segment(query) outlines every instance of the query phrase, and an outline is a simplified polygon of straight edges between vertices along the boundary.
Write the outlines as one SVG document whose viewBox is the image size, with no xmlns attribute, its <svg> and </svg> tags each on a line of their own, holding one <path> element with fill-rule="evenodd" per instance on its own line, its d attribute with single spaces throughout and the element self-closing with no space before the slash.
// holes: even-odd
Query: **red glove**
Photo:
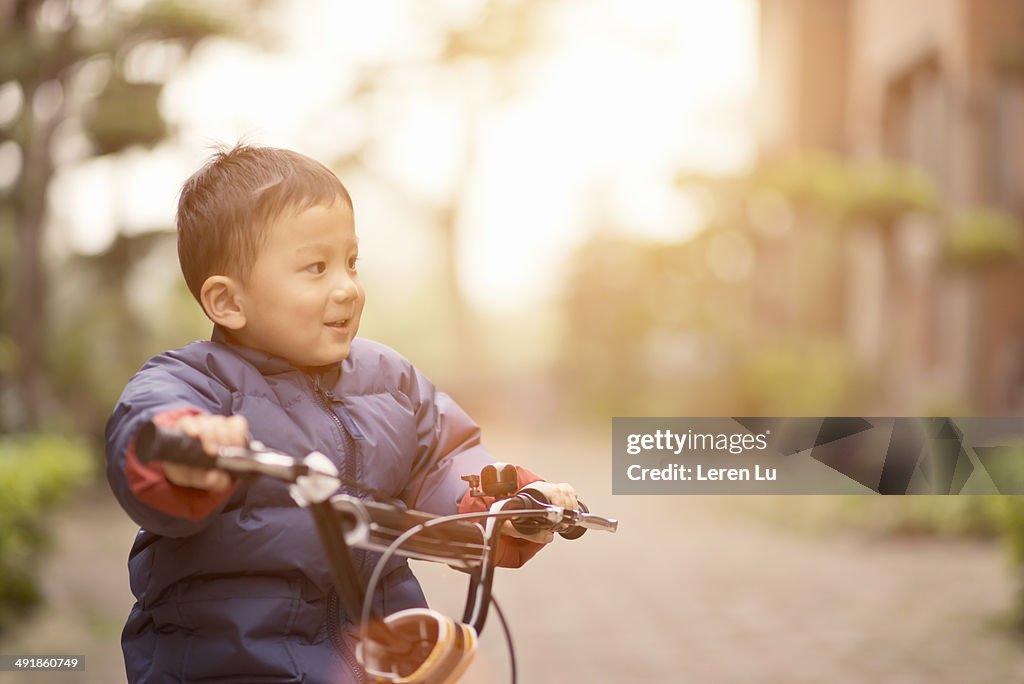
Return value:
<svg viewBox="0 0 1024 684">
<path fill-rule="evenodd" d="M 519 568 L 542 549 L 544 544 L 505 535 L 500 535 L 498 544 L 496 565 L 500 567 Z M 459 513 L 486 512 L 496 499 L 489 496 L 474 497 L 468 490 L 460 502 Z M 522 466 L 515 466 L 517 475 L 517 490 L 544 479 Z"/>
<path fill-rule="evenodd" d="M 234 486 L 222 492 L 180 486 L 172 483 L 165 476 L 162 465 L 158 462 L 141 463 L 135 453 L 135 441 L 133 437 L 127 448 L 125 458 L 125 472 L 131 491 L 140 501 L 165 514 L 194 521 L 202 520 L 218 508 L 234 490 Z M 159 414 L 152 419 L 160 428 L 172 428 L 182 417 L 202 414 L 198 409 L 184 408 Z"/>
</svg>

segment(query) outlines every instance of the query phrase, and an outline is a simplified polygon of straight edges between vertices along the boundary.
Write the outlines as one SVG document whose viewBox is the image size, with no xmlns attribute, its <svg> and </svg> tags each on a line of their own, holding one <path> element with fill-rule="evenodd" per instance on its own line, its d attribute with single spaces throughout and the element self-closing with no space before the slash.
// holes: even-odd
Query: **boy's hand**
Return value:
<svg viewBox="0 0 1024 684">
<path fill-rule="evenodd" d="M 205 452 L 212 457 L 216 456 L 220 446 L 247 446 L 249 431 L 247 420 L 241 416 L 197 415 L 182 417 L 174 427 L 199 440 Z M 203 469 L 165 461 L 161 461 L 166 478 L 176 485 L 220 492 L 227 490 L 233 484 L 227 472 L 217 469 Z"/>
<path fill-rule="evenodd" d="M 547 498 L 550 504 L 567 509 L 576 509 L 578 505 L 576 493 L 572 485 L 565 483 L 553 483 L 542 481 L 537 481 L 528 485 L 528 488 L 537 490 Z M 502 533 L 510 536 L 544 544 L 551 542 L 554 537 L 554 532 L 550 530 L 543 531 L 532 534 L 523 534 L 514 529 L 510 521 L 506 521 L 503 526 Z"/>
</svg>

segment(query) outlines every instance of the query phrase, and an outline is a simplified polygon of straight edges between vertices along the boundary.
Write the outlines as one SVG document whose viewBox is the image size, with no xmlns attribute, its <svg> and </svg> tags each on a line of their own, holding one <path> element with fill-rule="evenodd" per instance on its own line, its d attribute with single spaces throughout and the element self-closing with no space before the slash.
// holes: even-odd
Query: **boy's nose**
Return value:
<svg viewBox="0 0 1024 684">
<path fill-rule="evenodd" d="M 353 279 L 346 277 L 341 277 L 333 283 L 331 294 L 332 298 L 342 301 L 355 297 L 358 292 L 358 287 Z"/>
</svg>

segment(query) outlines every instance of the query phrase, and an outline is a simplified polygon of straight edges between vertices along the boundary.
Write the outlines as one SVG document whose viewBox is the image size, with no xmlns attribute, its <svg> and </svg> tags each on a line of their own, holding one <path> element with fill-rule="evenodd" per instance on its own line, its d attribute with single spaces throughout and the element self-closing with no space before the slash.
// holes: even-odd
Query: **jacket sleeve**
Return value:
<svg viewBox="0 0 1024 684">
<path fill-rule="evenodd" d="M 141 465 L 134 456 L 134 437 L 142 425 L 154 419 L 169 421 L 180 415 L 202 413 L 230 414 L 231 392 L 216 380 L 214 374 L 186 363 L 171 352 L 153 358 L 130 380 L 106 426 L 106 475 L 113 493 L 129 516 L 144 529 L 162 536 L 182 537 L 194 534 L 205 528 L 214 513 L 222 508 L 229 494 L 216 495 L 200 490 L 174 485 L 166 481 L 159 464 Z M 205 361 L 212 364 L 212 356 Z"/>
<path fill-rule="evenodd" d="M 412 375 L 417 403 L 416 408 L 419 453 L 413 469 L 412 477 L 403 498 L 410 507 L 440 515 L 482 511 L 488 508 L 493 499 L 478 499 L 470 496 L 467 483 L 460 478 L 464 475 L 479 473 L 484 466 L 495 461 L 481 443 L 481 431 L 477 424 L 446 394 L 437 390 L 422 374 L 415 370 Z M 497 564 L 502 567 L 519 567 L 536 554 L 545 545 L 503 535 L 499 540 Z M 522 487 L 543 479 L 524 468 L 517 466 L 518 487 Z"/>
<path fill-rule="evenodd" d="M 413 402 L 416 416 L 417 451 L 410 478 L 401 498 L 412 508 L 440 515 L 455 514 L 468 485 L 460 479 L 464 475 L 476 473 L 494 460 L 482 444 L 480 428 L 455 401 L 446 394 L 437 390 L 432 383 L 416 370 L 412 369 L 407 390 Z"/>
</svg>

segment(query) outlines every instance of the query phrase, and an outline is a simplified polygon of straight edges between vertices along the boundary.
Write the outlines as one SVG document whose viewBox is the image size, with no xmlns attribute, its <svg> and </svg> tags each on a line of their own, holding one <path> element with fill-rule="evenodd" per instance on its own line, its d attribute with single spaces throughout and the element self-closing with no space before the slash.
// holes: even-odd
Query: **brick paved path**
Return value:
<svg viewBox="0 0 1024 684">
<path fill-rule="evenodd" d="M 524 460 L 553 479 L 573 480 L 592 509 L 622 519 L 616 535 L 588 534 L 576 542 L 553 545 L 520 571 L 507 571 L 500 577 L 497 594 L 513 626 L 519 657 L 521 682 L 687 682 L 721 684 L 992 683 L 1024 682 L 1024 640 L 1015 643 L 994 625 L 1011 598 L 1012 585 L 1001 547 L 992 543 L 921 540 L 875 541 L 849 536 L 801 536 L 729 511 L 738 501 L 720 497 L 611 497 L 609 441 L 602 434 L 591 440 L 564 436 L 549 445 L 547 459 L 530 458 L 524 440 L 506 437 L 493 440 L 513 453 L 501 458 Z M 477 683 L 509 681 L 500 625 L 494 620 L 485 630 L 483 651 L 468 681 Z M 442 587 L 431 573 L 427 589 L 455 610 L 463 599 L 447 583 Z"/>
<path fill-rule="evenodd" d="M 520 571 L 501 571 L 496 592 L 514 629 L 522 684 L 593 682 L 692 682 L 717 684 L 980 683 L 1024 682 L 1024 642 L 1015 643 L 993 624 L 1009 601 L 1012 586 L 1001 548 L 995 544 L 940 541 L 873 541 L 846 536 L 797 536 L 727 510 L 736 502 L 721 498 L 611 497 L 606 435 L 550 438 L 530 453 L 525 439 L 494 434 L 491 448 L 505 460 L 519 460 L 554 479 L 573 480 L 593 510 L 621 518 L 621 531 L 614 536 L 589 533 L 577 542 L 555 544 Z M 0 673 L 0 684 L 58 682 L 123 682 L 117 638 L 129 604 L 124 562 L 134 529 L 103 491 L 86 495 L 57 522 L 58 548 L 44 578 L 52 606 L 0 644 L 0 653 L 24 650 L 86 653 L 89 667 L 86 676 L 37 674 L 29 678 Z M 499 622 L 491 619 L 479 655 L 466 680 L 470 684 L 509 681 Z M 444 568 L 418 567 L 434 606 L 460 614 L 464 588 L 462 578 Z"/>
</svg>

